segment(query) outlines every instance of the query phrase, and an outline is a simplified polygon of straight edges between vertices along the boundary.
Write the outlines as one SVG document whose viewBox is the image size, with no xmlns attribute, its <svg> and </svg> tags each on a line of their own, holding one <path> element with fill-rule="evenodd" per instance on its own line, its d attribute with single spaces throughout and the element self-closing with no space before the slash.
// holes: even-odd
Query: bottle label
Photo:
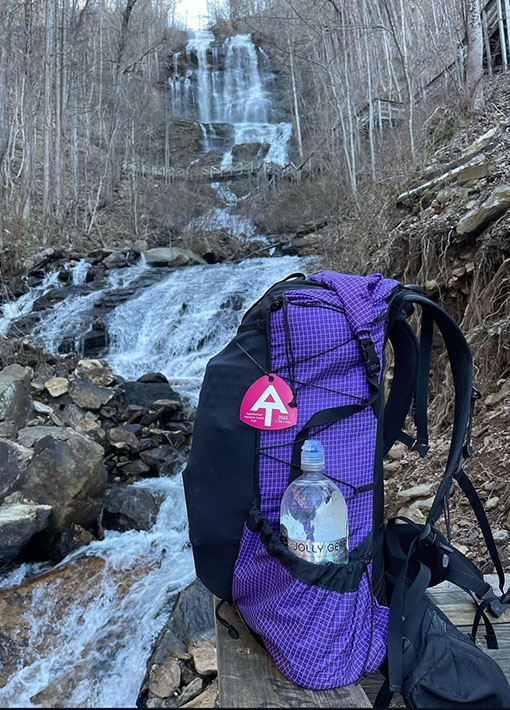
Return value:
<svg viewBox="0 0 510 710">
<path fill-rule="evenodd" d="M 343 538 L 326 542 L 295 540 L 282 536 L 282 540 L 292 552 L 306 561 L 317 564 L 323 564 L 326 562 L 331 562 L 338 564 L 348 562 L 347 543 L 347 539 Z"/>
<path fill-rule="evenodd" d="M 291 406 L 294 396 L 291 389 L 287 383 L 279 377 L 273 374 L 269 374 L 259 378 L 250 386 L 243 398 L 240 409 L 240 419 L 247 424 L 258 429 L 269 430 L 276 430 L 288 428 L 297 425 L 297 406 Z"/>
</svg>

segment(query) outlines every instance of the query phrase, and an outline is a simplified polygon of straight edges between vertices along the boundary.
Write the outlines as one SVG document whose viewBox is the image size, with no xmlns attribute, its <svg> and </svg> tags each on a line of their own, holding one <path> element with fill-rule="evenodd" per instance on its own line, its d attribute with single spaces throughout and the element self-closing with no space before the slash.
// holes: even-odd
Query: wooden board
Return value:
<svg viewBox="0 0 510 710">
<path fill-rule="evenodd" d="M 326 691 L 315 691 L 298 687 L 282 676 L 269 655 L 254 639 L 233 607 L 223 605 L 222 614 L 238 631 L 241 637 L 237 640 L 231 639 L 226 629 L 218 623 L 216 629 L 218 658 L 219 708 L 248 708 L 253 707 L 268 708 L 293 707 L 340 708 L 371 707 L 383 680 L 379 671 L 363 679 L 361 683 Z M 464 633 L 469 633 L 474 616 L 475 604 L 467 593 L 446 581 L 427 592 L 430 597 Z M 496 625 L 499 649 L 487 652 L 499 665 L 510 680 L 510 613 L 507 612 L 502 618 L 490 620 Z M 487 579 L 498 594 L 498 575 L 485 575 Z M 479 628 L 479 645 L 485 650 L 483 622 Z M 391 707 L 403 707 L 402 699 L 397 693 Z M 506 584 L 510 586 L 510 573 L 506 578 Z"/>
<path fill-rule="evenodd" d="M 373 707 L 360 683 L 334 689 L 320 691 L 302 688 L 289 681 L 279 672 L 267 651 L 257 643 L 234 608 L 224 604 L 221 610 L 221 615 L 238 630 L 240 638 L 236 640 L 231 638 L 225 628 L 216 621 L 216 631 L 218 664 L 219 708 L 342 708 Z M 219 601 L 214 599 L 215 604 Z"/>
</svg>

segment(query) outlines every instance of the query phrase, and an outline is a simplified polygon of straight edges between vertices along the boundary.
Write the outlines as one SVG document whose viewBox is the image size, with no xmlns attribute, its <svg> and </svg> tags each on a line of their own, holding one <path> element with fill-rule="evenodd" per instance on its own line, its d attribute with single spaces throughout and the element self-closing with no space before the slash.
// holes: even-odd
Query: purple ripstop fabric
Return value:
<svg viewBox="0 0 510 710">
<path fill-rule="evenodd" d="M 285 380 L 295 392 L 298 410 L 297 427 L 276 431 L 261 431 L 258 465 L 261 510 L 275 532 L 279 534 L 280 501 L 288 485 L 292 447 L 296 434 L 316 412 L 327 408 L 366 402 L 371 394 L 358 340 L 371 337 L 381 363 L 388 298 L 399 283 L 376 274 L 363 277 L 325 271 L 312 276 L 311 280 L 326 284 L 330 289 L 289 290 L 285 292 L 286 306 L 272 313 L 270 322 L 271 370 Z M 233 579 L 233 598 L 248 625 L 260 636 L 279 669 L 287 678 L 304 687 L 322 689 L 346 685 L 377 669 L 385 656 L 388 608 L 379 606 L 372 593 L 370 555 L 356 591 L 342 592 L 306 583 L 295 577 L 280 560 L 268 553 L 258 534 L 245 527 Z M 350 553 L 371 534 L 373 494 L 371 489 L 355 494 L 354 488 L 373 483 L 377 420 L 370 405 L 361 411 L 324 429 L 312 429 L 310 435 L 322 442 L 325 452 L 326 472 L 342 490 L 348 506 Z"/>
</svg>

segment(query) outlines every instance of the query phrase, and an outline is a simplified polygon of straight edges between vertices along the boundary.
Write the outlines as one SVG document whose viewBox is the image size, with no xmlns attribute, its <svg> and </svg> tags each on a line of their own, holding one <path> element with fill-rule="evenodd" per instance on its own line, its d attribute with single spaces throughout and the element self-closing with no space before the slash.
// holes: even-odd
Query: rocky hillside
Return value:
<svg viewBox="0 0 510 710">
<path fill-rule="evenodd" d="M 485 84 L 486 109 L 474 118 L 466 118 L 447 107 L 437 107 L 426 129 L 428 144 L 436 147 L 424 159 L 424 166 L 416 171 L 412 178 L 391 191 L 366 200 L 366 208 L 358 221 L 341 228 L 309 236 L 316 246 L 320 245 L 330 265 L 339 270 L 359 270 L 359 263 L 365 264 L 366 272 L 378 271 L 406 282 L 424 285 L 426 294 L 448 310 L 465 333 L 473 352 L 475 383 L 483 395 L 477 405 L 473 436 L 474 456 L 466 464 L 466 470 L 480 492 L 507 570 L 510 566 L 510 390 L 510 121 L 510 81 L 501 74 Z M 436 339 L 434 348 L 431 417 L 434 445 L 424 460 L 399 445 L 392 451 L 386 466 L 387 509 L 389 514 L 406 513 L 421 523 L 431 505 L 433 492 L 444 469 L 449 444 L 452 392 L 451 378 L 446 370 L 442 340 Z M 492 571 L 479 528 L 469 507 L 455 488 L 452 500 L 452 518 L 454 541 L 480 563 L 484 572 Z"/>
</svg>

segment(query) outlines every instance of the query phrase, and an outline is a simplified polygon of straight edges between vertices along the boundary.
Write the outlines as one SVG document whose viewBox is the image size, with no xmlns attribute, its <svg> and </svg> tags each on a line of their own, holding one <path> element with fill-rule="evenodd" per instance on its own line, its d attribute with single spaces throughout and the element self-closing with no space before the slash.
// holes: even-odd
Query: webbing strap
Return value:
<svg viewBox="0 0 510 710">
<path fill-rule="evenodd" d="M 400 318 L 394 318 L 388 326 L 388 337 L 392 345 L 394 357 L 394 374 L 384 411 L 383 455 L 385 456 L 396 441 L 401 435 L 403 426 L 414 396 L 415 390 L 418 366 L 418 342 L 413 329 L 407 321 Z"/>
<path fill-rule="evenodd" d="M 321 410 L 315 413 L 297 434 L 294 440 L 289 477 L 289 483 L 295 480 L 301 473 L 300 465 L 301 451 L 301 446 L 305 440 L 309 437 L 310 430 L 315 427 L 327 427 L 362 411 L 373 404 L 380 394 L 377 392 L 363 404 L 354 404 L 329 408 Z"/>
<path fill-rule="evenodd" d="M 452 318 L 441 307 L 420 294 L 409 291 L 401 291 L 398 296 L 397 305 L 400 309 L 404 303 L 421 305 L 424 318 L 437 325 L 443 337 L 451 365 L 453 379 L 455 388 L 453 428 L 450 447 L 444 475 L 426 521 L 432 526 L 439 518 L 443 510 L 443 505 L 449 492 L 452 478 L 459 465 L 461 459 L 463 444 L 469 418 L 472 387 L 472 359 L 469 347 L 461 330 Z M 426 342 L 430 334 L 425 331 Z"/>
<path fill-rule="evenodd" d="M 427 406 L 428 404 L 428 388 L 430 373 L 430 364 L 433 335 L 433 326 L 434 322 L 430 311 L 424 310 L 422 315 L 422 319 L 419 350 L 419 356 L 416 389 L 415 404 L 415 421 L 417 433 L 417 443 L 428 448 Z"/>
<path fill-rule="evenodd" d="M 498 575 L 499 585 L 502 595 L 505 595 L 505 575 L 499 555 L 485 510 L 476 490 L 468 477 L 461 467 L 454 475 L 462 490 L 472 507 L 483 535 L 487 548 L 495 568 Z"/>
<path fill-rule="evenodd" d="M 388 668 L 389 690 L 393 692 L 401 692 L 403 676 L 403 619 L 411 612 L 422 597 L 428 587 L 431 577 L 431 570 L 422 563 L 417 561 L 418 571 L 412 583 L 406 587 L 408 566 L 419 543 L 419 534 L 412 540 L 393 590 L 389 614 L 387 655 L 388 659 Z"/>
</svg>

